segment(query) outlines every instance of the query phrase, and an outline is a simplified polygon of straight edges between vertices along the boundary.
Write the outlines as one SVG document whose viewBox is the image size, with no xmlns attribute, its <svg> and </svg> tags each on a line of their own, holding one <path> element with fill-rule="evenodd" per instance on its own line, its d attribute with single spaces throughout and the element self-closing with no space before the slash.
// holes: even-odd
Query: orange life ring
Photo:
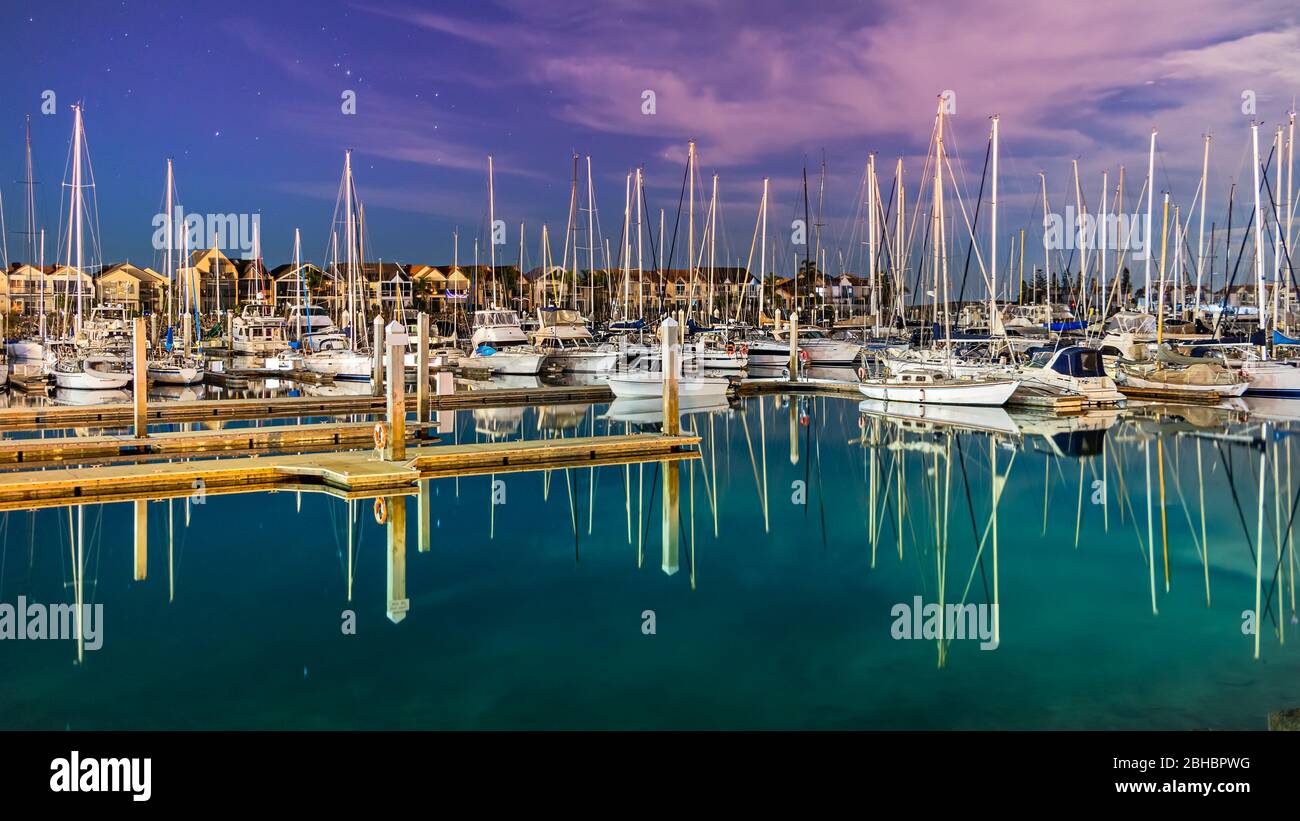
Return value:
<svg viewBox="0 0 1300 821">
<path fill-rule="evenodd" d="M 866 371 L 865 367 L 859 367 L 857 374 L 860 381 L 865 381 L 866 377 Z"/>
<path fill-rule="evenodd" d="M 386 524 L 388 520 L 388 507 L 387 500 L 382 497 L 375 498 L 373 514 L 376 522 L 380 525 Z"/>
<path fill-rule="evenodd" d="M 735 351 L 734 350 L 734 343 L 727 343 L 727 356 L 733 356 Z"/>
<path fill-rule="evenodd" d="M 865 418 L 859 414 L 858 421 L 858 425 L 859 429 L 865 429 Z"/>
<path fill-rule="evenodd" d="M 383 422 L 377 422 L 374 427 L 374 441 L 376 450 L 382 450 L 386 447 L 388 440 L 388 431 L 387 424 Z"/>
<path fill-rule="evenodd" d="M 741 351 L 743 356 L 747 357 L 749 352 L 748 344 L 743 344 L 741 347 Z"/>
</svg>

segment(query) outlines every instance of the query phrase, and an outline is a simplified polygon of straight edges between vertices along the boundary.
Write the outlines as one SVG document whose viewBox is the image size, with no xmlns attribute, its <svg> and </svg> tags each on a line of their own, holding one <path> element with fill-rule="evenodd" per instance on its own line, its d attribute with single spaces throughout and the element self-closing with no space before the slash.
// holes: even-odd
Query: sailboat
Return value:
<svg viewBox="0 0 1300 821">
<path fill-rule="evenodd" d="M 25 337 L 6 340 L 5 349 L 9 359 L 41 360 L 45 353 L 45 295 L 46 273 L 44 267 L 44 229 L 39 230 L 39 252 L 37 244 L 36 210 L 29 114 L 25 123 L 25 172 L 26 200 L 26 257 L 29 266 L 39 260 L 36 271 L 39 284 L 38 321 L 35 337 Z M 6 380 L 8 376 L 8 362 L 6 362 Z"/>
<path fill-rule="evenodd" d="M 351 150 L 345 152 L 343 177 L 334 221 L 337 225 L 338 211 L 342 207 L 345 232 L 345 266 L 347 295 L 347 319 L 345 326 L 347 333 L 334 329 L 304 334 L 300 339 L 304 367 L 312 372 L 331 375 L 341 380 L 368 381 L 371 377 L 372 361 L 369 354 L 360 350 L 357 344 L 358 329 L 361 334 L 365 333 L 364 294 L 358 265 L 361 255 L 360 201 L 356 193 L 351 163 Z M 338 269 L 337 234 L 332 232 L 335 258 L 333 267 L 336 274 Z"/>
<path fill-rule="evenodd" d="M 167 230 L 164 247 L 163 272 L 169 284 L 167 315 L 169 325 L 167 342 L 162 351 L 157 351 L 150 357 L 147 367 L 147 377 L 150 382 L 167 385 L 193 385 L 203 381 L 205 374 L 205 363 L 202 357 L 191 356 L 187 350 L 177 350 L 172 342 L 175 319 L 179 314 L 188 312 L 188 301 L 181 303 L 174 301 L 179 269 L 176 256 L 182 249 L 175 243 L 177 226 L 174 220 L 179 204 L 175 186 L 173 163 L 169 157 L 166 167 L 164 226 Z"/>
<path fill-rule="evenodd" d="M 47 368 L 60 388 L 87 390 L 109 390 L 122 388 L 132 380 L 122 358 L 101 348 L 88 348 L 73 341 L 52 346 L 46 356 Z M 92 248 L 99 248 L 93 237 L 97 220 L 88 219 L 86 213 L 86 191 L 94 191 L 93 174 L 86 183 L 84 165 L 89 165 L 86 151 L 83 113 L 80 105 L 74 105 L 74 126 L 71 170 L 69 219 L 66 248 L 66 265 L 77 277 L 76 329 L 80 337 L 83 299 L 83 237 L 85 231 L 92 231 Z M 106 316 L 91 324 L 91 330 L 106 330 L 112 319 Z M 90 337 L 103 344 L 108 337 L 96 334 Z"/>
<path fill-rule="evenodd" d="M 907 364 L 893 363 L 885 375 L 874 377 L 863 376 L 859 385 L 860 392 L 869 399 L 891 402 L 908 402 L 922 404 L 1000 406 L 1006 404 L 1020 385 L 1020 378 L 975 373 L 967 375 L 938 369 L 929 361 Z M 944 354 L 952 362 L 952 343 L 947 298 L 947 268 L 943 176 L 945 164 L 943 143 L 944 135 L 944 101 L 940 98 L 936 120 L 934 146 L 933 206 L 933 264 L 935 310 L 938 315 L 941 286 L 945 294 L 942 315 L 946 340 Z M 996 146 L 998 119 L 993 117 L 993 139 Z M 996 246 L 994 246 L 990 270 L 996 270 Z M 994 202 L 996 198 L 997 167 L 994 163 Z M 989 291 L 992 304 L 996 290 L 991 281 Z"/>
</svg>

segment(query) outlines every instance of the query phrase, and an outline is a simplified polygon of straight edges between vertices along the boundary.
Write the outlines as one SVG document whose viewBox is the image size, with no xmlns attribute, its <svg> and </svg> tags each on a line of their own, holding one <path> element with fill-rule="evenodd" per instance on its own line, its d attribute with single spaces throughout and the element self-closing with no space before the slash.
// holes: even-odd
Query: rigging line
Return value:
<svg viewBox="0 0 1300 821">
<path fill-rule="evenodd" d="M 991 155 L 992 141 L 990 136 L 987 146 L 977 202 L 973 222 L 970 229 L 970 239 L 968 244 L 961 284 L 959 291 L 958 304 L 964 303 L 964 295 L 972 254 L 975 244 L 975 232 L 978 228 L 978 223 L 981 212 L 985 183 Z"/>
<path fill-rule="evenodd" d="M 1244 230 L 1236 261 L 1231 277 L 1225 286 L 1222 307 L 1226 307 L 1229 292 L 1235 283 L 1237 274 L 1244 255 L 1246 243 L 1250 237 L 1255 217 L 1254 209 L 1251 209 L 1250 217 Z M 1261 177 L 1266 179 L 1274 153 L 1275 146 L 1270 150 L 1267 160 L 1263 166 Z M 1214 336 L 1218 336 L 1218 332 L 1223 320 L 1224 311 L 1220 310 Z M 1227 238 L 1228 246 L 1230 252 L 1230 238 Z"/>
</svg>

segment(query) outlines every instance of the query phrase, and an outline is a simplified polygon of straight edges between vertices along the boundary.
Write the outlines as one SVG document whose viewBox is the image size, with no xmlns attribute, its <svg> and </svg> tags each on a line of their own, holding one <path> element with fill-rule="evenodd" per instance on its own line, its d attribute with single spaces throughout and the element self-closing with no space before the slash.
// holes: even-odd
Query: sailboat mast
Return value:
<svg viewBox="0 0 1300 821">
<path fill-rule="evenodd" d="M 492 155 L 488 155 L 488 182 L 489 204 L 489 237 L 490 279 L 492 291 L 492 305 L 494 309 L 499 307 L 497 289 L 495 257 L 495 232 L 494 199 L 494 178 L 493 159 Z"/>
<path fill-rule="evenodd" d="M 868 158 L 867 173 L 867 201 L 868 219 L 867 223 L 868 233 L 868 257 L 867 274 L 870 279 L 870 300 L 869 313 L 874 317 L 874 322 L 878 330 L 879 320 L 879 304 L 878 281 L 876 275 L 876 238 L 877 234 L 876 217 L 875 174 L 875 154 L 871 153 Z"/>
<path fill-rule="evenodd" d="M 758 317 L 756 324 L 761 327 L 761 321 L 763 305 L 763 300 L 762 296 L 767 270 L 766 264 L 767 260 L 766 249 L 768 192 L 769 188 L 769 178 L 765 177 L 763 181 L 763 191 L 760 209 L 760 220 L 761 224 L 760 235 L 760 264 Z"/>
<path fill-rule="evenodd" d="M 1195 284 L 1195 305 L 1198 310 L 1202 302 L 1202 273 L 1205 267 L 1204 242 L 1205 219 L 1208 193 L 1207 183 L 1208 179 L 1208 163 L 1211 135 L 1205 134 L 1203 140 L 1203 164 L 1200 184 L 1201 198 L 1200 205 L 1198 237 L 1196 283 Z"/>
<path fill-rule="evenodd" d="M 353 215 L 351 160 L 351 149 L 345 151 L 344 186 L 345 226 L 345 267 L 348 295 L 348 323 L 352 331 L 352 343 L 355 349 L 357 342 L 357 322 L 354 275 L 355 245 L 355 229 Z"/>
<path fill-rule="evenodd" d="M 1150 313 L 1151 301 L 1150 291 L 1151 285 L 1151 251 L 1153 208 L 1154 166 L 1155 150 L 1157 131 L 1153 128 L 1151 132 L 1147 182 L 1147 210 L 1145 231 L 1144 290 L 1147 313 Z"/>
<path fill-rule="evenodd" d="M 1048 317 L 1048 330 L 1050 330 L 1052 311 L 1051 307 L 1052 303 L 1051 287 L 1052 283 L 1050 269 L 1050 249 L 1045 241 L 1044 246 L 1044 259 L 1045 293 Z M 1043 204 L 1044 226 L 1048 220 L 1048 211 L 1047 194 L 1045 178 L 1045 172 L 1040 172 L 1041 190 Z"/>
<path fill-rule="evenodd" d="M 999 151 L 999 115 L 994 114 L 992 118 L 992 148 L 991 157 L 992 161 L 991 210 L 991 236 L 990 259 L 989 304 L 989 329 L 991 335 L 996 326 L 996 283 L 997 261 L 997 239 L 998 235 L 997 220 L 998 169 Z"/>
<path fill-rule="evenodd" d="M 1253 179 L 1254 211 L 1254 233 L 1255 255 L 1254 263 L 1256 284 L 1256 302 L 1258 313 L 1258 327 L 1262 331 L 1266 325 L 1264 311 L 1263 246 L 1261 220 L 1262 215 L 1260 205 L 1260 174 L 1258 128 L 1258 123 L 1252 121 Z"/>
<path fill-rule="evenodd" d="M 82 113 L 80 105 L 74 105 L 73 171 L 72 175 L 70 217 L 72 224 L 68 236 L 68 248 L 67 263 L 77 275 L 77 303 L 75 315 L 75 332 L 80 333 L 82 319 L 83 283 L 81 273 L 83 260 L 82 207 L 81 189 Z M 74 263 L 74 235 L 75 237 L 75 266 Z"/>
<path fill-rule="evenodd" d="M 687 267 L 690 279 L 687 312 L 688 316 L 695 314 L 696 276 L 696 270 L 694 236 L 695 162 L 695 143 L 692 139 L 688 144 L 688 240 Z"/>
<path fill-rule="evenodd" d="M 591 316 L 595 311 L 595 274 L 596 276 L 594 221 L 594 194 L 591 159 L 590 155 L 586 155 L 588 218 L 589 294 L 588 312 Z M 575 275 L 575 291 L 577 281 Z M 575 264 L 576 262 L 576 248 L 575 250 Z"/>
</svg>

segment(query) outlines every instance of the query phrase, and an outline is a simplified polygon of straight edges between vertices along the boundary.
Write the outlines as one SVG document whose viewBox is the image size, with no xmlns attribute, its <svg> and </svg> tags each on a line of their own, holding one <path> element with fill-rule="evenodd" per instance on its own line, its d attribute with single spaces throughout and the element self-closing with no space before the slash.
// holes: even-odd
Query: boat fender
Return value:
<svg viewBox="0 0 1300 821">
<path fill-rule="evenodd" d="M 920 387 L 919 392 L 919 402 L 922 403 L 926 402 L 925 395 L 925 389 Z"/>
<path fill-rule="evenodd" d="M 373 511 L 374 518 L 377 524 L 384 525 L 388 522 L 388 504 L 386 498 L 379 497 L 375 499 Z"/>
<path fill-rule="evenodd" d="M 806 350 L 800 349 L 798 355 L 800 362 L 806 364 L 809 360 L 809 355 Z"/>
<path fill-rule="evenodd" d="M 388 428 L 386 423 L 380 422 L 375 424 L 374 431 L 374 441 L 376 450 L 383 450 L 386 446 L 388 442 Z"/>
</svg>

